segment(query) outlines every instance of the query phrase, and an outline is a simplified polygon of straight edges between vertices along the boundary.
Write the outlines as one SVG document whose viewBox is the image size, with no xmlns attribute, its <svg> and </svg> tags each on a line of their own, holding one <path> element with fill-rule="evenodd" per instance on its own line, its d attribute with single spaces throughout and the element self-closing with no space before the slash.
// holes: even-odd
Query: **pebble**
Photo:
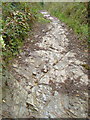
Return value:
<svg viewBox="0 0 90 120">
<path fill-rule="evenodd" d="M 30 86 L 26 86 L 26 90 L 30 90 Z"/>
<path fill-rule="evenodd" d="M 47 99 L 45 94 L 43 94 L 43 100 L 46 101 Z"/>
<path fill-rule="evenodd" d="M 37 74 L 36 70 L 31 73 L 35 76 L 37 75 Z"/>
<path fill-rule="evenodd" d="M 55 65 L 54 68 L 56 70 L 58 70 L 58 66 Z"/>
<path fill-rule="evenodd" d="M 13 64 L 13 67 L 17 68 L 18 66 L 18 64 Z"/>
</svg>

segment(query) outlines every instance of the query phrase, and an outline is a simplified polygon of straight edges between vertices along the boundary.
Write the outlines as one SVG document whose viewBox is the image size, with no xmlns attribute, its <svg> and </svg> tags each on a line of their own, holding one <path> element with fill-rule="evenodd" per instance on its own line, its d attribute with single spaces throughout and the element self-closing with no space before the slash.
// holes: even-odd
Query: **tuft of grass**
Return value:
<svg viewBox="0 0 90 120">
<path fill-rule="evenodd" d="M 38 22 L 43 24 L 50 23 L 50 20 L 44 18 L 42 14 L 40 13 L 37 14 L 38 20 Z"/>
</svg>

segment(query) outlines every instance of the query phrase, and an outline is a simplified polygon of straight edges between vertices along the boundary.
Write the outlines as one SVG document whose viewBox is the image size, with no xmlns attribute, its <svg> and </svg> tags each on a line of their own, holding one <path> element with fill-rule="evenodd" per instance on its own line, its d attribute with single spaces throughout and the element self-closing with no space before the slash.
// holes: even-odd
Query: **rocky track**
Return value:
<svg viewBox="0 0 90 120">
<path fill-rule="evenodd" d="M 45 18 L 50 20 L 51 22 L 48 24 L 46 32 L 43 28 L 42 30 L 43 34 L 45 31 L 45 33 L 41 38 L 41 42 L 36 42 L 35 45 L 42 49 L 35 50 L 31 52 L 28 50 L 29 51 L 26 58 L 26 55 L 25 57 L 26 52 L 22 52 L 17 60 L 13 63 L 12 68 L 11 74 L 3 72 L 9 77 L 7 78 L 3 78 L 7 87 L 4 87 L 3 94 L 3 104 L 2 108 L 3 112 L 3 117 L 24 118 L 29 118 L 33 117 L 40 118 L 86 118 L 88 115 L 88 93 L 87 89 L 88 81 L 88 76 L 82 66 L 86 62 L 80 61 L 80 60 L 76 58 L 76 54 L 72 50 L 68 50 L 68 46 L 70 41 L 67 37 L 68 31 L 66 28 L 63 28 L 63 23 L 61 23 L 58 19 L 51 16 L 48 12 L 44 11 L 40 12 L 43 14 Z M 39 37 L 36 33 L 35 37 L 39 39 Z M 5 80 L 8 79 L 8 82 Z"/>
</svg>

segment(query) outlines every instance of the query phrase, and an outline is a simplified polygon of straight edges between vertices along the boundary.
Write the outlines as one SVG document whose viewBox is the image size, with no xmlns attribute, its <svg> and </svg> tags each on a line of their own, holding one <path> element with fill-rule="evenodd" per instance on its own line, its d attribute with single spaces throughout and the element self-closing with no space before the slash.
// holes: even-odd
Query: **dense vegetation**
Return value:
<svg viewBox="0 0 90 120">
<path fill-rule="evenodd" d="M 66 3 L 46 3 L 46 7 L 50 13 L 54 16 L 58 17 L 62 22 L 64 22 L 73 29 L 73 31 L 77 34 L 80 39 L 80 40 L 84 40 L 86 41 L 88 37 L 88 21 L 87 23 L 88 14 L 87 9 L 88 3 L 83 3 L 77 2 L 71 3 L 73 2 L 69 3 L 70 2 Z"/>
<path fill-rule="evenodd" d="M 20 50 L 21 46 L 23 45 L 24 41 L 28 36 L 28 32 L 30 35 L 30 33 L 32 29 L 32 24 L 33 26 L 34 22 L 36 22 L 40 15 L 37 14 L 39 10 L 40 8 L 41 10 L 41 6 L 40 3 L 26 3 L 20 2 L 22 3 L 18 2 L 14 3 L 15 2 L 6 2 L 8 3 L 3 3 L 2 6 L 2 35 L 0 40 L 2 44 L 3 56 L 6 62 L 7 62 L 11 59 L 13 58 L 11 57 L 17 55 Z"/>
</svg>

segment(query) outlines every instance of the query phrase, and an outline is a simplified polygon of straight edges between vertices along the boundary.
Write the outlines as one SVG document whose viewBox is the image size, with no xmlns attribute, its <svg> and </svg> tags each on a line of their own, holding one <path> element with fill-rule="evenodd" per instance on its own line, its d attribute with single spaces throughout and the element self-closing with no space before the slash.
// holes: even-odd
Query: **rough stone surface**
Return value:
<svg viewBox="0 0 90 120">
<path fill-rule="evenodd" d="M 70 41 L 67 37 L 66 34 L 68 34 L 67 29 L 62 27 L 63 25 L 59 20 L 49 15 L 48 12 L 42 11 L 44 12 L 40 12 L 43 14 L 45 18 L 51 20 L 47 27 L 47 32 L 43 29 L 42 28 L 42 32 L 46 33 L 41 37 L 41 42 L 34 43 L 41 49 L 36 49 L 30 53 L 29 52 L 27 57 L 26 57 L 24 52 L 20 54 L 17 61 L 14 62 L 12 66 L 11 74 L 7 73 L 8 75 L 4 74 L 10 78 L 3 77 L 4 83 L 3 81 L 3 86 L 4 86 L 7 81 L 7 87 L 4 87 L 3 88 L 3 115 L 4 117 L 23 118 L 31 118 L 29 117 L 44 118 L 84 118 L 88 116 L 88 96 L 87 92 L 88 78 L 87 74 L 84 72 L 84 68 L 80 65 L 85 63 L 76 58 L 76 54 L 72 50 L 68 52 L 68 46 Z M 37 33 L 35 36 L 37 39 L 39 36 Z M 21 57 L 23 59 L 20 61 Z"/>
</svg>

